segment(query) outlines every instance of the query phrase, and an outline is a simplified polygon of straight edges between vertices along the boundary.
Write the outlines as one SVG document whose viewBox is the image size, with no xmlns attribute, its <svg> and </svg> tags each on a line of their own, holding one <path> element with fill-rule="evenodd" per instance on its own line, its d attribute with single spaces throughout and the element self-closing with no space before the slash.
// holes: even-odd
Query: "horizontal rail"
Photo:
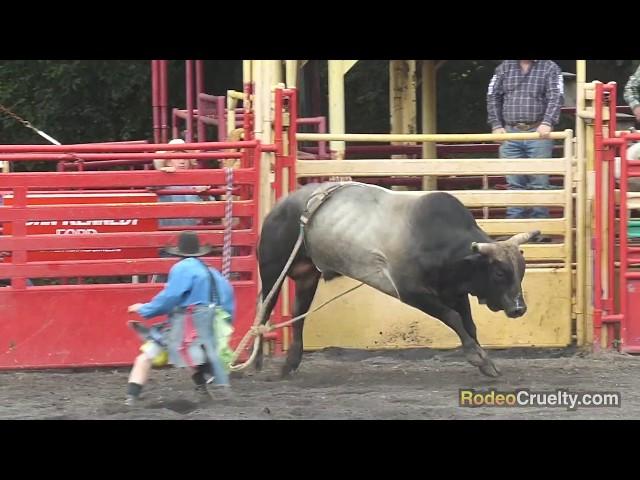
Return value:
<svg viewBox="0 0 640 480">
<path fill-rule="evenodd" d="M 26 278 L 53 277 L 66 278 L 88 276 L 121 276 L 160 273 L 168 271 L 176 262 L 176 258 L 156 259 L 123 259 L 58 261 L 50 262 L 32 262 L 16 265 L 9 263 L 0 263 L 0 278 L 11 278 L 19 275 Z M 231 270 L 252 272 L 255 267 L 255 257 L 250 256 L 235 256 L 231 258 Z M 218 269 L 221 269 L 222 259 L 218 257 L 212 260 L 211 264 Z"/>
<path fill-rule="evenodd" d="M 564 235 L 566 232 L 566 220 L 563 218 L 554 218 L 552 219 L 476 219 L 478 224 L 487 234 L 494 235 L 501 235 L 514 234 L 527 231 L 540 230 L 543 234 L 550 235 Z"/>
<path fill-rule="evenodd" d="M 553 259 L 564 262 L 566 254 L 566 244 L 524 244 L 520 246 L 524 253 L 525 260 L 549 260 Z"/>
<path fill-rule="evenodd" d="M 36 221 L 65 220 L 126 219 L 136 218 L 141 219 L 157 218 L 161 219 L 195 217 L 220 217 L 224 215 L 226 206 L 224 201 L 213 201 L 209 202 L 168 202 L 152 203 L 88 204 L 84 205 L 76 204 L 38 206 L 18 207 L 0 207 L 0 221 Z M 253 215 L 256 207 L 255 201 L 234 201 L 232 208 L 232 216 L 245 217 Z"/>
<path fill-rule="evenodd" d="M 384 144 L 378 144 L 374 145 L 348 145 L 345 150 L 345 155 L 368 155 L 372 156 L 384 154 L 393 154 L 422 155 L 422 145 L 418 144 L 413 145 L 409 144 L 388 145 Z M 499 151 L 500 143 L 477 143 L 455 144 L 442 144 L 440 143 L 436 145 L 437 155 L 460 154 L 495 153 Z M 319 147 L 315 146 L 309 147 L 300 147 L 299 150 L 306 153 L 315 154 L 319 154 Z M 553 150 L 562 151 L 563 145 L 555 145 Z"/>
<path fill-rule="evenodd" d="M 359 142 L 465 142 L 488 141 L 521 140 L 532 140 L 541 139 L 540 135 L 536 133 L 483 134 L 330 134 L 308 133 L 297 133 L 295 138 L 299 141 L 336 141 Z M 562 132 L 552 132 L 548 138 L 556 140 L 570 138 L 571 130 Z"/>
<path fill-rule="evenodd" d="M 12 236 L 0 236 L 0 251 L 26 250 L 31 251 L 69 249 L 93 249 L 126 248 L 162 247 L 175 240 L 176 232 L 147 232 L 119 233 L 104 233 L 80 235 L 60 235 L 50 234 L 28 235 L 20 237 Z M 254 246 L 257 242 L 257 235 L 249 230 L 234 230 L 232 234 L 232 245 L 237 246 Z M 199 230 L 198 235 L 202 244 L 209 243 L 216 246 L 222 245 L 224 235 L 224 231 L 211 231 Z"/>
<path fill-rule="evenodd" d="M 457 198 L 468 207 L 493 206 L 534 206 L 557 205 L 564 205 L 566 201 L 566 195 L 563 189 L 557 190 L 464 190 L 446 191 Z M 421 191 L 398 191 L 393 194 L 402 195 L 419 196 L 428 194 L 431 192 Z"/>
<path fill-rule="evenodd" d="M 125 160 L 142 162 L 157 159 L 217 159 L 240 158 L 244 155 L 239 152 L 222 152 L 164 153 L 150 152 L 136 153 L 130 152 L 128 153 L 82 153 L 80 158 L 77 154 L 53 153 L 0 153 L 0 161 L 68 161 L 72 162 L 89 161 Z"/>
<path fill-rule="evenodd" d="M 296 165 L 296 173 L 298 177 L 343 175 L 382 176 L 420 175 L 490 175 L 519 174 L 555 174 L 562 175 L 566 173 L 566 165 L 562 158 L 557 159 L 511 159 L 507 160 L 495 159 L 467 159 L 463 160 L 451 159 L 419 159 L 411 160 L 407 159 L 345 160 L 297 160 Z"/>
<path fill-rule="evenodd" d="M 137 152 L 188 150 L 216 150 L 225 149 L 256 148 L 258 142 L 254 140 L 248 140 L 244 141 L 222 142 L 198 142 L 179 144 L 84 144 L 69 146 L 71 145 L 0 145 L 0 153 L 23 153 L 27 152 L 38 153 L 66 153 L 71 152 L 76 153 L 104 153 Z"/>
<path fill-rule="evenodd" d="M 98 188 L 106 186 L 110 188 L 123 187 L 147 187 L 151 185 L 163 186 L 180 185 L 227 184 L 224 170 L 196 169 L 169 173 L 152 170 L 138 171 L 118 171 L 104 172 L 100 171 L 80 172 L 10 173 L 0 175 L 0 189 L 11 189 L 15 187 L 42 188 Z M 256 180 L 257 171 L 253 168 L 242 168 L 233 170 L 234 184 L 253 184 Z"/>
<path fill-rule="evenodd" d="M 158 283 L 152 284 L 130 283 L 104 283 L 100 284 L 74 284 L 52 285 L 42 285 L 29 287 L 27 288 L 56 292 L 94 291 L 98 292 L 106 290 L 125 291 L 129 289 L 140 289 L 141 286 L 152 286 L 156 287 L 158 291 L 162 289 L 162 285 Z M 240 287 L 240 288 L 252 286 L 255 281 L 253 280 L 229 280 L 236 287 Z M 130 361 L 122 365 L 130 366 Z M 3 289 L 2 293 L 9 293 Z M 81 365 L 81 367 L 86 367 L 86 363 L 85 365 Z M 209 261 L 205 262 L 209 265 Z"/>
</svg>

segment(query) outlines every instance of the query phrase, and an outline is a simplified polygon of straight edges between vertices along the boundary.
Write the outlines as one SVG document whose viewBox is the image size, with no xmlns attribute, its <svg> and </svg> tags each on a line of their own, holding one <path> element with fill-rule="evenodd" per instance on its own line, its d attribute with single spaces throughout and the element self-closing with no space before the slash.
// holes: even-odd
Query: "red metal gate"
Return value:
<svg viewBox="0 0 640 480">
<path fill-rule="evenodd" d="M 276 148 L 273 189 L 276 201 L 297 188 L 298 184 L 295 168 L 298 153 L 296 136 L 298 121 L 297 89 L 276 88 L 274 94 L 275 103 L 274 122 L 274 137 Z M 291 279 L 286 279 L 282 291 L 272 313 L 272 323 L 279 323 L 291 320 L 295 301 L 295 284 Z M 276 352 L 280 351 L 279 346 L 286 350 L 288 346 L 290 327 L 285 327 L 275 331 Z"/>
<path fill-rule="evenodd" d="M 168 173 L 152 170 L 7 173 L 0 175 L 0 192 L 11 201 L 0 207 L 0 222 L 5 228 L 0 240 L 0 252 L 6 252 L 0 264 L 0 280 L 9 279 L 9 286 L 0 288 L 0 369 L 130 365 L 137 352 L 139 341 L 125 324 L 132 316 L 125 309 L 132 303 L 147 301 L 162 288 L 161 284 L 140 282 L 140 277 L 167 272 L 176 260 L 152 255 L 132 255 L 131 251 L 155 252 L 175 239 L 177 227 L 148 229 L 142 231 L 100 230 L 96 225 L 125 225 L 127 220 L 137 220 L 138 224 L 163 218 L 199 218 L 200 225 L 185 228 L 198 230 L 203 242 L 222 246 L 225 201 L 177 203 L 148 202 L 149 187 L 211 185 L 210 194 L 221 194 L 227 181 L 222 169 L 198 169 Z M 0 160 L 76 162 L 123 160 L 150 164 L 152 158 L 195 158 L 199 160 L 241 158 L 241 167 L 233 171 L 234 196 L 232 244 L 235 250 L 231 263 L 232 278 L 237 300 L 235 330 L 232 342 L 235 346 L 253 322 L 258 291 L 257 267 L 255 253 L 258 236 L 259 161 L 262 146 L 254 140 L 239 142 L 182 144 L 102 144 L 61 146 L 41 145 L 0 145 Z M 73 203 L 59 199 L 69 194 L 103 196 L 107 191 L 124 200 L 104 203 Z M 60 226 L 60 232 L 32 233 L 30 227 L 41 225 Z M 205 258 L 206 263 L 221 269 L 221 255 Z M 48 257 L 44 252 L 64 252 L 70 257 Z M 38 204 L 32 199 L 50 195 L 48 204 Z M 156 152 L 188 149 L 189 153 Z M 143 192 L 143 202 L 132 197 Z M 73 257 L 73 251 L 82 252 L 84 256 Z"/>
<path fill-rule="evenodd" d="M 607 329 L 608 348 L 619 346 L 623 352 L 640 353 L 640 254 L 640 245 L 629 238 L 630 232 L 629 212 L 640 209 L 639 194 L 629 194 L 629 178 L 640 177 L 640 161 L 627 159 L 627 149 L 630 142 L 640 141 L 640 134 L 623 132 L 616 137 L 616 83 L 605 84 L 597 83 L 595 94 L 595 200 L 594 261 L 594 349 L 600 349 L 603 328 Z M 616 184 L 614 163 L 616 156 L 620 156 L 619 192 L 616 191 Z M 608 106 L 608 126 L 603 116 L 604 106 Z"/>
</svg>

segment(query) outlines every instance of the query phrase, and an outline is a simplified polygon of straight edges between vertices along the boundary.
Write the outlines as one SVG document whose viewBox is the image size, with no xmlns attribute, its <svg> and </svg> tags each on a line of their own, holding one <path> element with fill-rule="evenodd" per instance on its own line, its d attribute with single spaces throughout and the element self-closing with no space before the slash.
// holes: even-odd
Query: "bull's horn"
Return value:
<svg viewBox="0 0 640 480">
<path fill-rule="evenodd" d="M 541 232 L 538 230 L 532 232 L 516 234 L 506 241 L 516 245 L 520 245 L 526 243 L 532 239 L 538 236 Z"/>
<path fill-rule="evenodd" d="M 486 255 L 493 255 L 496 250 L 496 243 L 483 243 L 473 242 L 471 245 L 472 252 L 479 253 Z"/>
</svg>

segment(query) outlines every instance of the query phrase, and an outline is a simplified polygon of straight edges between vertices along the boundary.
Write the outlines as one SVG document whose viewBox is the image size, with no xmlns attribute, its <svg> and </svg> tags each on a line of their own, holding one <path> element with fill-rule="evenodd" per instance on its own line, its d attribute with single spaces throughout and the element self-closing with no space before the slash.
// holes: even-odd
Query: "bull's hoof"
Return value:
<svg viewBox="0 0 640 480">
<path fill-rule="evenodd" d="M 263 365 L 263 359 L 261 358 L 256 358 L 253 365 L 256 372 L 258 372 L 262 371 Z"/>
<path fill-rule="evenodd" d="M 474 366 L 479 367 L 483 366 L 486 362 L 482 357 L 479 352 L 474 350 L 475 351 L 468 351 L 465 355 L 467 360 L 470 364 Z"/>
<path fill-rule="evenodd" d="M 495 378 L 501 376 L 501 372 L 493 362 L 489 360 L 479 367 L 480 371 L 485 375 L 489 377 Z"/>
<path fill-rule="evenodd" d="M 287 379 L 292 377 L 293 373 L 295 373 L 296 369 L 287 363 L 286 363 L 282 366 L 281 373 L 281 378 L 283 379 Z"/>
</svg>

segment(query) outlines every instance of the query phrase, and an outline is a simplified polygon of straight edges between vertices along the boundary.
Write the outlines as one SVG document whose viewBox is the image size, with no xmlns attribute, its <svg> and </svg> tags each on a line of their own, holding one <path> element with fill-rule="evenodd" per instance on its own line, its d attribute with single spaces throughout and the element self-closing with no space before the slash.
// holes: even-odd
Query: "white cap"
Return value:
<svg viewBox="0 0 640 480">
<path fill-rule="evenodd" d="M 166 159 L 157 159 L 153 160 L 154 168 L 158 170 L 159 169 L 165 166 L 166 166 Z M 179 144 L 184 144 L 186 143 L 183 139 L 177 138 L 168 142 L 168 144 L 172 145 Z M 164 151 L 159 151 L 156 153 L 168 153 L 170 152 Z"/>
</svg>

